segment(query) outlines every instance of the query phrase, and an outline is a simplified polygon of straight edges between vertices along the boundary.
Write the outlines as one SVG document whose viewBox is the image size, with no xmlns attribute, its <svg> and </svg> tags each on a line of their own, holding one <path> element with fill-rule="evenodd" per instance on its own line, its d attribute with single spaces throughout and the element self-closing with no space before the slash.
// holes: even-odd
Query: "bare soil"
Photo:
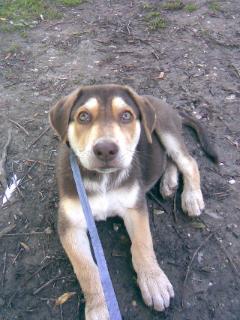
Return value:
<svg viewBox="0 0 240 320">
<path fill-rule="evenodd" d="M 6 141 L 8 128 L 12 127 L 12 137 L 7 156 L 7 171 L 9 179 L 15 172 L 18 178 L 26 177 L 10 202 L 0 209 L 0 232 L 9 225 L 13 227 L 11 231 L 0 238 L 0 320 L 84 319 L 84 299 L 71 266 L 59 242 L 56 230 L 56 220 L 58 197 L 56 187 L 54 166 L 58 141 L 50 129 L 33 143 L 48 126 L 48 109 L 60 97 L 80 85 L 106 83 L 128 84 L 141 94 L 152 94 L 166 100 L 176 108 L 193 113 L 209 131 L 218 148 L 222 165 L 216 167 L 204 155 L 191 132 L 185 132 L 190 150 L 199 163 L 206 206 L 205 212 L 200 219 L 191 220 L 180 211 L 179 190 L 175 201 L 162 201 L 155 187 L 153 194 L 157 197 L 159 205 L 149 195 L 149 206 L 153 239 L 158 260 L 174 286 L 176 295 L 169 309 L 162 313 L 155 312 L 145 306 L 136 283 L 136 276 L 131 265 L 130 242 L 121 220 L 113 219 L 97 224 L 122 314 L 124 319 L 169 319 L 173 320 L 202 319 L 235 320 L 240 319 L 240 289 L 239 285 L 240 255 L 240 199 L 239 195 L 240 175 L 240 155 L 239 151 L 240 137 L 240 62 L 239 1 L 218 1 L 220 6 L 215 10 L 209 9 L 209 1 L 196 0 L 197 10 L 190 13 L 185 10 L 159 10 L 166 23 L 165 28 L 150 30 L 149 23 L 145 18 L 151 9 L 139 1 L 99 1 L 88 1 L 79 7 L 63 9 L 63 19 L 59 21 L 42 21 L 37 27 L 28 30 L 24 38 L 18 33 L 0 33 L 0 97 L 1 115 L 0 119 L 1 151 Z M 55 306 L 55 300 L 65 292 L 76 292 L 64 305 Z M 150 1 L 156 11 L 164 1 Z M 29 135 L 10 121 L 10 119 L 18 123 L 26 129 Z"/>
</svg>

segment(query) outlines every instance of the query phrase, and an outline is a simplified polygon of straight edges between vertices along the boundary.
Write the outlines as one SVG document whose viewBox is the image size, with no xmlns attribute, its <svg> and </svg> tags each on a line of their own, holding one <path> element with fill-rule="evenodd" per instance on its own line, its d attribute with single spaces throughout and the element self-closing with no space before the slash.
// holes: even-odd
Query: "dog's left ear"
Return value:
<svg viewBox="0 0 240 320">
<path fill-rule="evenodd" d="M 155 128 L 157 117 L 156 118 L 156 113 L 153 107 L 149 101 L 144 97 L 138 95 L 134 90 L 129 87 L 125 87 L 130 96 L 134 101 L 139 109 L 144 130 L 145 130 L 146 136 L 149 143 L 152 143 L 152 134 Z"/>
<path fill-rule="evenodd" d="M 81 93 L 81 88 L 79 88 L 74 91 L 68 95 L 60 99 L 51 109 L 49 113 L 49 120 L 51 125 L 55 131 L 56 131 L 62 142 L 67 142 L 67 131 L 69 123 L 72 108 L 79 97 Z"/>
</svg>

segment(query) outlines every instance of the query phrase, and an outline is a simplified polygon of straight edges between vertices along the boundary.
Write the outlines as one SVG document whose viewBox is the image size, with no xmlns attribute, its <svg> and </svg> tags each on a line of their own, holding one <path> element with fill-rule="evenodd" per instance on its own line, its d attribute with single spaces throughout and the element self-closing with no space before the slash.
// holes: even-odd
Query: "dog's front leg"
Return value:
<svg viewBox="0 0 240 320">
<path fill-rule="evenodd" d="M 100 280 L 98 269 L 92 257 L 89 242 L 87 235 L 87 230 L 86 223 L 79 200 L 76 198 L 71 199 L 65 198 L 60 201 L 58 224 L 58 229 L 61 242 L 73 266 L 74 270 L 84 294 L 85 300 L 86 301 L 85 314 L 86 320 L 108 320 L 109 316 L 105 302 L 104 296 Z"/>
<path fill-rule="evenodd" d="M 141 212 L 138 210 L 132 209 L 128 209 L 124 217 L 124 222 L 132 243 L 131 247 L 133 266 L 137 274 L 137 280 L 144 300 L 147 305 L 154 307 L 155 310 L 162 311 L 170 305 L 170 298 L 174 296 L 173 288 L 166 275 L 159 266 L 154 252 L 148 217 L 147 209 Z"/>
</svg>

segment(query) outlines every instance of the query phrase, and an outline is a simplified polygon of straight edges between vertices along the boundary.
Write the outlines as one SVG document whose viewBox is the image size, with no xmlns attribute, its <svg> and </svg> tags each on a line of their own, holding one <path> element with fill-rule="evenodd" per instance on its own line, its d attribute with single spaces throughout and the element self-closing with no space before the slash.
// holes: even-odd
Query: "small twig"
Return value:
<svg viewBox="0 0 240 320">
<path fill-rule="evenodd" d="M 5 169 L 5 164 L 7 157 L 7 150 L 11 140 L 12 133 L 12 129 L 9 129 L 8 132 L 8 137 L 6 142 L 4 146 L 3 147 L 2 155 L 0 159 L 0 182 L 5 190 L 6 186 L 7 188 L 7 177 Z"/>
<path fill-rule="evenodd" d="M 68 24 L 73 22 L 71 21 L 61 21 L 50 25 L 45 28 L 45 30 L 48 30 L 53 28 L 59 25 L 64 24 Z M 78 8 L 78 10 L 82 10 L 84 9 Z"/>
<path fill-rule="evenodd" d="M 231 64 L 228 66 L 230 67 L 234 70 L 237 77 L 238 78 L 240 78 L 240 71 L 235 65 Z"/>
<path fill-rule="evenodd" d="M 56 278 L 51 279 L 37 289 L 33 292 L 33 295 L 36 295 L 37 294 L 49 285 L 57 280 L 59 277 L 54 277 Z"/>
<path fill-rule="evenodd" d="M 174 222 L 177 223 L 177 192 L 176 192 L 173 199 L 173 212 Z"/>
<path fill-rule="evenodd" d="M 22 83 L 19 81 L 18 81 L 4 85 L 4 88 L 8 88 L 17 84 Z"/>
<path fill-rule="evenodd" d="M 229 255 L 227 251 L 221 242 L 217 235 L 216 230 L 215 231 L 215 232 L 211 230 L 212 235 L 213 233 L 214 238 L 217 242 L 222 250 L 226 256 L 229 262 L 230 263 L 233 270 L 239 279 L 239 271 L 237 267 L 230 256 Z M 210 227 L 206 224 L 204 220 L 200 218 L 200 220 L 210 231 Z"/>
<path fill-rule="evenodd" d="M 51 229 L 48 231 L 47 229 L 46 231 L 47 227 L 44 231 L 37 231 L 22 233 L 6 233 L 1 235 L 1 232 L 5 231 L 3 229 L 0 233 L 0 239 L 1 237 L 22 236 L 30 236 L 37 235 L 46 234 L 50 235 L 52 232 L 50 231 Z M 11 231 L 10 229 L 9 231 Z M 14 226 L 15 228 L 15 225 Z"/>
<path fill-rule="evenodd" d="M 63 315 L 63 311 L 61 303 L 59 306 L 60 308 L 60 312 L 61 320 L 64 320 Z"/>
<path fill-rule="evenodd" d="M 237 276 L 238 277 L 239 277 L 239 273 L 238 269 L 233 261 L 229 255 L 227 251 L 223 245 L 220 240 L 217 236 L 218 235 L 214 234 L 214 239 L 216 240 L 220 247 L 222 251 L 223 251 L 227 258 L 229 262 L 230 263 L 233 270 Z"/>
<path fill-rule="evenodd" d="M 29 136 L 29 132 L 21 125 L 17 122 L 11 119 L 9 119 L 10 122 L 14 124 L 19 128 L 23 130 L 26 135 Z"/>
<path fill-rule="evenodd" d="M 22 199 L 24 199 L 24 196 L 19 187 L 17 183 L 16 184 L 16 180 L 14 184 L 15 184 L 15 187 Z M 12 169 L 13 176 L 16 176 L 14 170 L 14 169 L 13 166 L 14 167 L 12 162 Z"/>
<path fill-rule="evenodd" d="M 10 298 L 7 305 L 9 307 L 15 297 L 18 293 L 18 292 L 22 290 L 22 288 L 24 288 L 27 283 L 37 274 L 51 264 L 54 261 L 49 261 L 48 263 L 44 265 L 37 269 L 37 271 L 35 272 L 23 282 L 22 286 L 20 286 L 16 289 L 14 293 Z"/>
<path fill-rule="evenodd" d="M 55 167 L 55 164 L 53 162 L 49 162 L 41 160 L 33 159 L 26 159 L 23 161 L 32 162 L 36 162 L 42 165 L 53 167 Z"/>
<path fill-rule="evenodd" d="M 195 258 L 197 254 L 200 250 L 209 240 L 213 235 L 213 233 L 210 233 L 207 237 L 195 251 L 193 255 L 187 268 L 186 274 L 184 279 L 182 293 L 182 300 L 181 304 L 183 308 L 184 307 L 185 291 L 186 285 L 191 268 L 192 265 Z"/>
<path fill-rule="evenodd" d="M 152 51 L 152 55 L 158 60 L 160 60 L 160 58 L 156 53 L 155 51 Z"/>
<path fill-rule="evenodd" d="M 4 283 L 6 270 L 6 263 L 7 253 L 6 250 L 3 258 L 3 264 L 2 279 L 2 289 L 4 287 Z"/>
<path fill-rule="evenodd" d="M 8 233 L 9 232 L 13 230 L 16 226 L 15 224 L 11 225 L 10 225 L 6 227 L 0 231 L 0 238 L 2 238 L 2 237 L 7 235 Z"/>
<path fill-rule="evenodd" d="M 22 175 L 24 176 L 22 177 L 20 182 L 18 186 L 20 187 L 23 183 L 25 178 L 32 170 L 36 165 L 38 163 L 36 160 L 28 170 L 26 173 L 27 174 Z"/>
<path fill-rule="evenodd" d="M 23 200 L 25 199 L 23 194 L 17 184 L 15 185 L 18 192 Z"/>
<path fill-rule="evenodd" d="M 20 248 L 18 252 L 14 258 L 12 262 L 12 266 L 13 265 L 15 264 L 17 259 L 19 256 L 24 250 L 23 248 Z"/>
<path fill-rule="evenodd" d="M 65 279 L 66 279 L 66 276 L 56 276 L 56 277 L 49 280 L 33 292 L 33 295 L 36 295 L 37 294 L 45 288 L 54 282 L 58 280 Z"/>
<path fill-rule="evenodd" d="M 50 128 L 50 126 L 48 126 L 35 140 L 31 142 L 27 149 L 30 149 L 34 144 L 40 140 L 43 135 L 47 133 Z"/>
<path fill-rule="evenodd" d="M 129 35 L 131 35 L 131 33 L 130 26 L 131 22 L 130 20 L 126 26 L 127 30 Z"/>
<path fill-rule="evenodd" d="M 169 213 L 165 206 L 163 206 L 163 205 L 160 201 L 153 193 L 154 192 L 152 192 L 147 193 L 151 196 L 149 197 L 153 197 L 152 198 L 163 210 L 164 211 L 168 213 Z"/>
</svg>

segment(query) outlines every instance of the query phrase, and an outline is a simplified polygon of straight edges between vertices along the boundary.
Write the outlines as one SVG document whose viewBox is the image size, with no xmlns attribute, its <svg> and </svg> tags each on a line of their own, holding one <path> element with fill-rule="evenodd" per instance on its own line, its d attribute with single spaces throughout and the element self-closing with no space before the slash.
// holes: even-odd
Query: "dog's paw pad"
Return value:
<svg viewBox="0 0 240 320">
<path fill-rule="evenodd" d="M 160 192 L 163 198 L 168 198 L 174 195 L 178 186 L 178 177 L 177 173 L 175 174 L 167 174 L 165 173 L 161 180 L 160 188 Z"/>
<path fill-rule="evenodd" d="M 147 272 L 149 271 L 143 272 L 138 274 L 138 282 L 142 295 L 144 302 L 149 306 L 153 307 L 157 311 L 162 311 L 170 305 L 170 298 L 174 297 L 174 291 L 172 286 L 170 282 L 164 272 L 160 269 L 153 272 Z"/>
<path fill-rule="evenodd" d="M 199 216 L 204 208 L 205 205 L 204 204 L 203 198 L 201 190 L 197 190 L 195 191 L 183 191 L 182 196 L 182 207 L 183 211 L 187 213 L 188 215 L 193 217 L 195 216 Z"/>
</svg>

